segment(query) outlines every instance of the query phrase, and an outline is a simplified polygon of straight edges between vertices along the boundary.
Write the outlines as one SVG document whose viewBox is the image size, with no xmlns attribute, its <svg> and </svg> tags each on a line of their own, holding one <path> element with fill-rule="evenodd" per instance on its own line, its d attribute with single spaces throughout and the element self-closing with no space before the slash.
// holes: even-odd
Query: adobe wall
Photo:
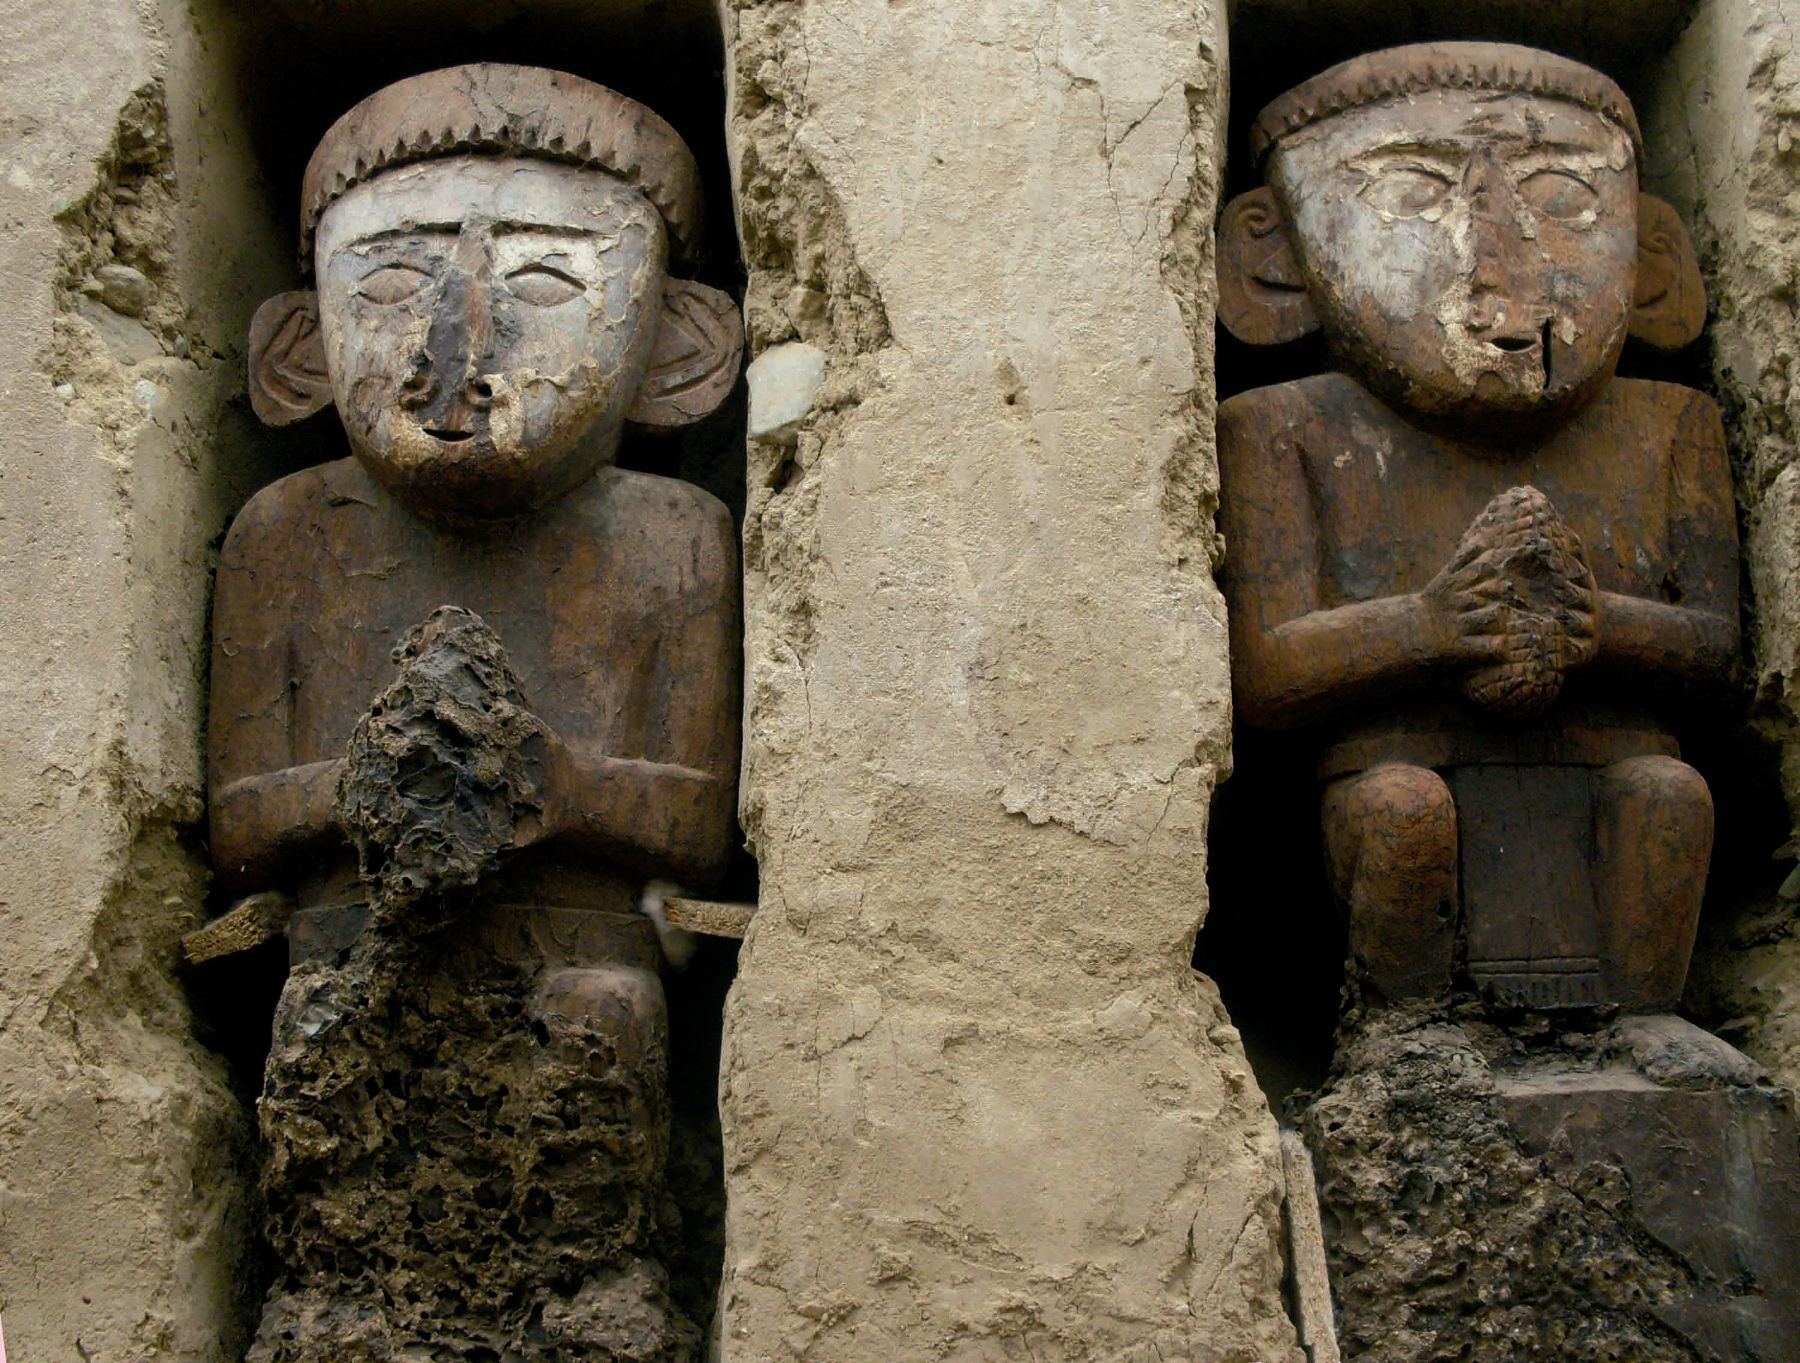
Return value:
<svg viewBox="0 0 1800 1363">
<path fill-rule="evenodd" d="M 203 801 L 200 745 L 210 548 L 240 487 L 260 476 L 242 456 L 241 339 L 251 306 L 282 265 L 231 92 L 214 73 L 229 35 L 210 8 L 86 0 L 76 5 L 9 4 L 0 10 L 0 264 L 8 310 L 0 336 L 0 695 L 0 1124 L 0 1306 L 14 1358 L 227 1359 L 236 1356 L 247 1240 L 246 1114 L 216 1057 L 196 1043 L 187 1004 L 171 973 L 176 936 L 200 920 L 207 870 L 194 836 Z"/>
<path fill-rule="evenodd" d="M 1281 1302 L 1276 1128 L 1211 984 L 1188 967 L 1203 912 L 1207 804 L 1229 754 L 1229 689 L 1223 609 L 1214 585 L 1211 248 L 1224 94 L 1222 7 L 1182 0 L 885 4 L 730 4 L 730 125 L 747 263 L 752 354 L 805 345 L 825 353 L 824 380 L 804 418 L 752 441 L 746 544 L 747 691 L 743 815 L 760 864 L 762 897 L 728 1010 L 722 1096 L 730 1209 L 722 1333 L 730 1363 L 783 1359 L 1293 1360 L 1299 1356 Z"/>
<path fill-rule="evenodd" d="M 1795 283 L 1800 271 L 1800 23 L 1779 0 L 1705 0 L 1658 70 L 1648 109 L 1649 182 L 1681 209 L 1701 253 L 1713 309 L 1704 353 L 1713 389 L 1726 408 L 1744 531 L 1753 722 L 1775 746 L 1789 811 L 1800 821 L 1800 453 L 1797 449 Z M 1790 1086 L 1800 1084 L 1800 932 L 1796 931 L 1800 875 L 1774 893 L 1759 893 L 1707 927 L 1689 991 L 1713 1018 L 1730 1024 L 1728 1035 Z M 1770 862 L 1769 889 L 1793 866 Z M 1751 850 L 1757 858 L 1779 850 L 1772 845 Z"/>
</svg>

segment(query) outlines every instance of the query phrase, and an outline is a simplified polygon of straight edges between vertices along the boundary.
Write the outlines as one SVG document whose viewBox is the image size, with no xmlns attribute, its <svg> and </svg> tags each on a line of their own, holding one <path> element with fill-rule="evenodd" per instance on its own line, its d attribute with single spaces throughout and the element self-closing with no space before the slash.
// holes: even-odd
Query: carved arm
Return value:
<svg viewBox="0 0 1800 1363">
<path fill-rule="evenodd" d="M 1712 400 L 1695 391 L 1680 416 L 1669 462 L 1669 581 L 1673 602 L 1602 591 L 1598 664 L 1608 670 L 1647 672 L 1690 683 L 1725 683 L 1735 674 L 1739 649 L 1738 546 L 1735 499 L 1720 412 Z"/>
<path fill-rule="evenodd" d="M 1739 642 L 1738 620 L 1699 610 L 1672 605 L 1640 597 L 1602 592 L 1599 664 L 1606 667 L 1651 672 L 1692 683 L 1720 682 L 1730 678 L 1735 668 Z"/>
<path fill-rule="evenodd" d="M 694 553 L 678 584 L 669 586 L 670 606 L 655 665 L 644 673 L 669 678 L 667 690 L 651 709 L 663 712 L 657 736 L 647 739 L 645 758 L 626 758 L 552 742 L 550 753 L 547 834 L 589 849 L 645 875 L 672 877 L 690 888 L 702 887 L 722 872 L 731 850 L 737 787 L 741 650 L 736 534 L 725 507 L 709 499 L 698 501 L 661 537 L 669 543 L 691 542 Z"/>
<path fill-rule="evenodd" d="M 576 753 L 557 744 L 550 765 L 548 835 L 592 851 L 647 876 L 668 876 L 688 884 L 703 884 L 718 873 L 728 856 L 736 782 L 723 776 L 673 764 Z"/>
<path fill-rule="evenodd" d="M 1501 636 L 1460 630 L 1457 618 L 1433 600 L 1428 591 L 1378 599 L 1306 614 L 1269 629 L 1250 627 L 1233 630 L 1241 664 L 1234 671 L 1240 708 L 1250 723 L 1269 728 L 1293 727 L 1359 701 L 1378 689 L 1421 686 L 1448 670 L 1477 666 L 1501 660 L 1507 642 Z"/>
<path fill-rule="evenodd" d="M 214 793 L 211 823 L 212 849 L 216 875 L 226 892 L 236 895 L 271 886 L 284 860 L 343 840 L 333 812 L 336 787 L 344 764 L 342 758 L 236 779 Z"/>
</svg>

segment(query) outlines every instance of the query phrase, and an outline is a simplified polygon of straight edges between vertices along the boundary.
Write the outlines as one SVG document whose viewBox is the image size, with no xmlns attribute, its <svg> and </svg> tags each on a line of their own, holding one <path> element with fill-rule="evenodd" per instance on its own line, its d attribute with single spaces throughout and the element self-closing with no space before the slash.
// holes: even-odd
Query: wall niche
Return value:
<svg viewBox="0 0 1800 1363">
<path fill-rule="evenodd" d="M 409 3 L 294 3 L 271 4 L 246 23 L 237 61 L 243 114 L 284 239 L 292 289 L 310 283 L 296 266 L 302 172 L 324 132 L 351 107 L 378 90 L 433 70 L 477 61 L 549 68 L 595 82 L 647 106 L 675 127 L 697 161 L 705 215 L 690 265 L 678 272 L 741 306 L 745 276 L 734 227 L 724 128 L 724 47 L 716 9 L 703 0 L 679 3 Z M 680 1211 L 657 1229 L 673 1295 L 688 1323 L 703 1335 L 711 1315 L 724 1253 L 724 1192 L 716 1098 L 724 998 L 735 972 L 737 942 L 726 937 L 700 936 L 686 943 L 684 960 L 661 970 L 667 1003 L 670 1142 L 666 1188 Z M 248 952 L 208 960 L 191 971 L 190 987 L 205 1039 L 228 1058 L 246 1104 L 263 1094 L 271 1023 L 289 966 L 289 944 L 277 939 Z M 720 408 L 703 422 L 666 435 L 627 433 L 616 463 L 621 469 L 681 479 L 714 494 L 731 512 L 730 539 L 737 540 L 745 508 L 745 387 L 740 374 Z M 323 410 L 309 422 L 251 436 L 263 483 L 350 453 L 336 412 Z M 754 902 L 757 872 L 733 824 L 730 862 L 721 882 L 708 887 L 717 899 Z M 211 911 L 232 909 L 231 878 L 222 874 Z M 252 1357 L 286 1357 L 266 1338 Z M 279 1277 L 273 1253 L 264 1255 L 264 1280 Z M 396 1070 L 377 1083 L 405 1087 L 408 1076 Z M 506 1189 L 495 1183 L 496 1215 L 505 1212 Z M 237 495 L 240 505 L 259 485 L 244 485 Z"/>
<path fill-rule="evenodd" d="M 1706 342 L 1704 285 L 1740 308 L 1749 267 L 1721 247 L 1715 196 L 1738 174 L 1669 109 L 1743 54 L 1684 37 L 1730 31 L 1723 4 L 1616 5 L 1420 7 L 1275 1 L 1239 6 L 1234 25 L 1229 190 L 1219 229 L 1219 452 L 1225 595 L 1233 615 L 1236 774 L 1217 794 L 1210 842 L 1212 902 L 1194 964 L 1216 979 L 1265 1092 L 1311 1152 L 1340 1341 L 1347 1357 L 1767 1357 L 1800 1326 L 1793 1257 L 1800 1202 L 1791 1060 L 1747 980 L 1752 953 L 1767 992 L 1795 914 L 1777 746 L 1792 734 L 1778 672 L 1751 693 L 1743 668 L 1791 609 L 1767 539 L 1768 428 L 1745 418 L 1744 336 Z"/>
<path fill-rule="evenodd" d="M 1215 798 L 1209 862 L 1212 907 L 1197 945 L 1196 966 L 1217 979 L 1276 1111 L 1294 1090 L 1316 1088 L 1329 1067 L 1344 978 L 1345 939 L 1331 902 L 1316 827 L 1319 807 L 1308 742 L 1238 727 L 1234 774 Z M 1680 90 L 1669 57 L 1697 7 L 1692 0 L 1626 6 L 1597 0 L 1553 7 L 1503 0 L 1478 0 L 1451 13 L 1432 5 L 1374 5 L 1351 0 L 1242 0 L 1231 26 L 1232 91 L 1225 199 L 1254 189 L 1261 179 L 1249 153 L 1250 124 L 1265 105 L 1298 81 L 1359 54 L 1412 42 L 1489 40 L 1540 47 L 1590 64 L 1616 80 L 1630 98 L 1649 137 L 1670 124 L 1663 107 Z M 1724 710 L 1705 713 L 1682 739 L 1689 756 L 1707 777 L 1718 811 L 1697 975 L 1702 975 L 1685 1007 L 1698 1019 L 1729 1025 L 1708 947 L 1755 905 L 1767 906 L 1788 867 L 1770 859 L 1788 837 L 1775 748 L 1745 723 L 1748 694 Z M 1322 372 L 1329 362 L 1317 334 L 1275 349 L 1248 347 L 1219 327 L 1216 389 L 1221 402 L 1251 388 Z M 1621 376 L 1668 380 L 1717 394 L 1711 333 L 1672 357 L 1629 345 L 1619 363 Z M 1653 143 L 1646 149 L 1645 188 L 1662 189 L 1677 152 Z M 1269 913 L 1283 914 L 1292 928 L 1280 953 L 1267 950 Z M 1745 570 L 1743 601 L 1746 618 L 1756 609 Z"/>
</svg>

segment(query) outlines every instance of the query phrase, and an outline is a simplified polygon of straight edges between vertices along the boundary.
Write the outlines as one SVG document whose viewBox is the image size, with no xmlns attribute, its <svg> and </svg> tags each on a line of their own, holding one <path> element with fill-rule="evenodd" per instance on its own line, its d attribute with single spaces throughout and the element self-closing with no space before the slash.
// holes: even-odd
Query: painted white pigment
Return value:
<svg viewBox="0 0 1800 1363">
<path fill-rule="evenodd" d="M 1211 247 L 1222 102 L 1223 6 L 1187 0 L 780 0 L 727 8 L 733 156 L 748 265 L 752 348 L 802 341 L 830 355 L 830 373 L 792 442 L 752 441 L 746 545 L 747 678 L 744 819 L 760 863 L 762 896 L 729 1006 L 722 1092 L 729 1216 L 721 1339 L 724 1360 L 1200 1360 L 1287 1363 L 1299 1357 L 1279 1293 L 1280 1168 L 1275 1127 L 1212 986 L 1188 968 L 1205 905 L 1206 810 L 1230 742 L 1224 611 L 1212 583 Z"/>
</svg>

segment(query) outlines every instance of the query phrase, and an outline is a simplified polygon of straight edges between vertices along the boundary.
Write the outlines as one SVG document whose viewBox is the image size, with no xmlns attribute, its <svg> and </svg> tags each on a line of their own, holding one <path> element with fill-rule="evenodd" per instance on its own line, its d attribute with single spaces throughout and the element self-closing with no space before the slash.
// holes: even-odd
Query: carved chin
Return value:
<svg viewBox="0 0 1800 1363">
<path fill-rule="evenodd" d="M 1533 357 L 1530 361 L 1507 360 L 1485 367 L 1459 373 L 1459 386 L 1472 395 L 1477 402 L 1498 404 L 1507 408 L 1527 407 L 1539 404 L 1548 394 L 1548 380 L 1544 366 Z"/>
<path fill-rule="evenodd" d="M 400 414 L 392 414 L 383 421 L 374 438 L 357 452 L 372 474 L 406 505 L 435 516 L 472 520 L 514 515 L 543 504 L 592 474 L 603 460 L 604 451 L 583 441 L 535 442 L 524 440 L 521 422 L 488 420 L 459 439 L 431 433 Z"/>
</svg>

